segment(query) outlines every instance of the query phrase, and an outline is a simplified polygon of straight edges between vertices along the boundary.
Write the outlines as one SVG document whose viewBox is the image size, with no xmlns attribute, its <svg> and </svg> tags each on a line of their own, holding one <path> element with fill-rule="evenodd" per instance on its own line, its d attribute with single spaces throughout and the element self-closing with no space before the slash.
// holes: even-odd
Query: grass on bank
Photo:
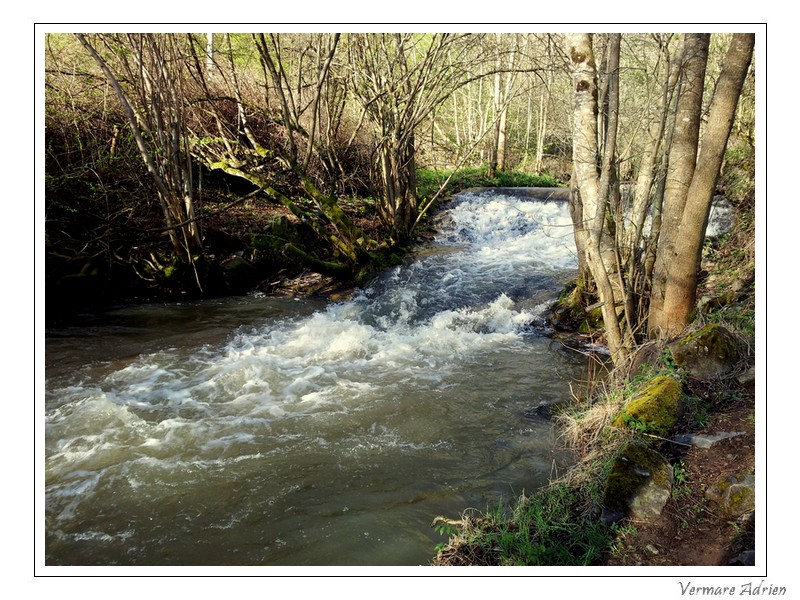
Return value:
<svg viewBox="0 0 800 600">
<path fill-rule="evenodd" d="M 489 177 L 486 167 L 465 167 L 456 171 L 444 169 L 421 168 L 417 170 L 417 191 L 420 199 L 432 198 L 443 184 L 448 181 L 440 196 L 446 197 L 462 190 L 474 187 L 556 187 L 560 185 L 558 181 L 549 175 L 536 175 L 517 171 L 501 172 L 496 172 L 493 177 Z"/>
<path fill-rule="evenodd" d="M 530 495 L 523 495 L 482 512 L 468 511 L 461 515 L 461 521 L 452 521 L 439 517 L 433 525 L 440 534 L 449 536 L 448 541 L 439 545 L 432 564 L 442 566 L 497 566 L 516 565 L 539 566 L 587 566 L 604 564 L 608 556 L 615 553 L 630 528 L 625 522 L 611 525 L 601 519 L 604 488 L 616 457 L 624 445 L 647 433 L 613 427 L 612 422 L 627 399 L 647 380 L 643 377 L 635 379 L 624 386 L 601 383 L 584 397 L 576 398 L 556 414 L 565 445 L 575 450 L 579 461 L 566 475 Z M 652 369 L 659 372 L 669 372 L 669 364 Z"/>
<path fill-rule="evenodd" d="M 442 566 L 584 566 L 601 564 L 605 556 L 612 551 L 622 528 L 604 523 L 600 518 L 604 485 L 618 449 L 633 435 L 632 431 L 613 429 L 611 423 L 622 404 L 623 395 L 620 390 L 608 391 L 602 383 L 590 395 L 573 398 L 573 402 L 554 416 L 560 422 L 565 445 L 577 451 L 579 462 L 564 476 L 537 491 L 488 508 L 484 512 L 469 510 L 462 514 L 460 520 L 448 520 L 438 516 L 434 528 L 442 535 L 448 535 L 448 541 L 439 545 L 432 564 Z"/>
<path fill-rule="evenodd" d="M 591 486 L 574 486 L 566 482 L 558 482 L 531 496 L 522 495 L 512 506 L 499 505 L 482 513 L 466 512 L 457 526 L 441 518 L 434 523 L 441 534 L 455 534 L 448 543 L 439 546 L 435 564 L 454 566 L 496 565 L 526 565 L 535 566 L 558 565 L 581 566 L 596 564 L 612 544 L 617 531 L 616 527 L 607 525 L 595 518 L 590 509 L 596 503 Z"/>
</svg>

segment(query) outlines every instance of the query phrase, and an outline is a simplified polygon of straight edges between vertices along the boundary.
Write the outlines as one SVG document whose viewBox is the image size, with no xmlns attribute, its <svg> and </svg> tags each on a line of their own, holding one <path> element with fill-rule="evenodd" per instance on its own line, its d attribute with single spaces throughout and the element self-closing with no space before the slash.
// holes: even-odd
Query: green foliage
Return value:
<svg viewBox="0 0 800 600">
<path fill-rule="evenodd" d="M 672 492 L 673 497 L 677 499 L 685 495 L 691 494 L 693 491 L 689 484 L 689 480 L 685 464 L 683 459 L 680 459 L 677 463 L 673 465 L 673 478 L 674 476 Z"/>
<path fill-rule="evenodd" d="M 586 495 L 591 486 L 579 488 L 563 483 L 557 483 L 543 489 L 530 497 L 523 495 L 510 506 L 501 503 L 476 517 L 467 517 L 454 542 L 436 547 L 440 557 L 456 548 L 459 553 L 469 555 L 474 564 L 495 565 L 521 565 L 538 566 L 587 565 L 598 564 L 600 560 L 611 548 L 615 532 L 614 528 L 606 525 L 583 509 L 587 501 Z M 447 535 L 454 535 L 448 530 Z"/>
<path fill-rule="evenodd" d="M 726 197 L 735 203 L 739 204 L 753 194 L 755 179 L 755 147 L 744 140 L 735 140 L 726 150 L 719 186 Z"/>
<path fill-rule="evenodd" d="M 615 525 L 615 538 L 608 552 L 615 557 L 621 555 L 628 542 L 626 541 L 628 537 L 633 537 L 638 534 L 638 530 L 636 526 L 631 524 L 627 524 L 623 525 Z"/>
<path fill-rule="evenodd" d="M 755 327 L 756 323 L 755 318 L 755 305 L 754 298 L 748 297 L 739 302 L 733 303 L 712 311 L 707 314 L 705 318 L 710 323 L 718 324 L 739 332 L 747 338 L 751 340 L 755 339 L 756 332 Z"/>
<path fill-rule="evenodd" d="M 684 419 L 691 428 L 704 428 L 707 424 L 711 415 L 710 404 L 696 395 L 691 394 L 684 397 L 683 404 L 685 410 Z"/>
<path fill-rule="evenodd" d="M 621 422 L 626 426 L 636 432 L 642 434 L 649 433 L 650 428 L 647 424 L 628 414 L 623 414 L 621 417 Z"/>
<path fill-rule="evenodd" d="M 453 170 L 441 170 L 422 168 L 417 170 L 417 190 L 419 198 L 431 198 L 452 173 L 451 178 L 444 190 L 443 195 L 451 195 L 465 189 L 475 187 L 558 187 L 558 183 L 554 178 L 548 175 L 536 175 L 520 172 L 497 172 L 494 177 L 489 177 L 485 168 L 469 167 L 458 170 L 453 174 Z"/>
<path fill-rule="evenodd" d="M 438 517 L 434 522 L 434 528 L 436 532 L 440 535 L 445 536 L 452 536 L 457 534 L 458 530 L 456 526 L 442 517 Z"/>
<path fill-rule="evenodd" d="M 637 373 L 626 387 L 624 391 L 625 398 L 629 398 L 637 393 L 646 383 L 655 378 L 665 376 L 670 377 L 681 383 L 686 380 L 686 371 L 678 366 L 669 348 L 665 348 L 654 362 L 644 362 L 640 367 Z"/>
<path fill-rule="evenodd" d="M 458 535 L 458 529 L 453 522 L 442 516 L 440 516 L 433 520 L 433 529 L 441 536 L 449 538 Z M 446 548 L 446 543 L 442 542 L 442 543 L 437 544 L 435 551 L 438 553 Z"/>
</svg>

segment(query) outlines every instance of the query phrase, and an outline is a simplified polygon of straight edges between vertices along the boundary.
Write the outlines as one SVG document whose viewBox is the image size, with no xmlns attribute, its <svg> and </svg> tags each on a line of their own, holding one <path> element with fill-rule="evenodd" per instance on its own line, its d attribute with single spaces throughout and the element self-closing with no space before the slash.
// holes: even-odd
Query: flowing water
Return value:
<svg viewBox="0 0 800 600">
<path fill-rule="evenodd" d="M 436 239 L 405 264 L 391 270 L 346 302 L 328 305 L 320 301 L 259 297 L 119 308 L 88 319 L 81 326 L 49 331 L 46 343 L 45 514 L 47 565 L 415 565 L 428 563 L 441 537 L 430 527 L 437 514 L 455 517 L 468 507 L 482 508 L 538 487 L 569 463 L 548 420 L 538 417 L 538 408 L 567 398 L 571 381 L 583 375 L 585 361 L 542 334 L 539 316 L 575 269 L 574 244 L 567 205 L 484 191 L 462 194 L 440 215 Z"/>
</svg>

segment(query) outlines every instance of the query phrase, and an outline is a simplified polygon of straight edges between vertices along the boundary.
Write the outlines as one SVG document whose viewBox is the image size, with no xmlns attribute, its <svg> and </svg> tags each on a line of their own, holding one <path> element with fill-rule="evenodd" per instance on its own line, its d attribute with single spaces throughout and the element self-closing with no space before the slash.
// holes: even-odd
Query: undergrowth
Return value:
<svg viewBox="0 0 800 600">
<path fill-rule="evenodd" d="M 523 495 L 512 505 L 499 504 L 481 513 L 465 512 L 457 528 L 439 532 L 452 534 L 448 544 L 440 545 L 435 562 L 440 565 L 524 565 L 533 566 L 556 565 L 579 566 L 598 564 L 613 544 L 616 528 L 605 524 L 592 513 L 591 508 L 598 500 L 593 496 L 597 491 L 590 486 L 573 486 L 566 482 L 557 482 L 530 496 Z"/>
</svg>

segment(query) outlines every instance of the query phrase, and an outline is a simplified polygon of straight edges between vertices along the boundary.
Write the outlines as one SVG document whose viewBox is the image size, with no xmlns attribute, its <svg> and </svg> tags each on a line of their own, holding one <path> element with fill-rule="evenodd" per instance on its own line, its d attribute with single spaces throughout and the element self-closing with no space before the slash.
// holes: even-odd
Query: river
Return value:
<svg viewBox="0 0 800 600">
<path fill-rule="evenodd" d="M 438 215 L 436 239 L 344 302 L 252 296 L 195 302 L 118 307 L 85 317 L 80 325 L 49 330 L 46 337 L 45 432 L 45 553 L 46 565 L 425 565 L 433 555 L 436 543 L 447 541 L 430 527 L 436 515 L 456 516 L 469 507 L 481 509 L 544 484 L 570 464 L 551 423 L 536 410 L 569 397 L 569 383 L 585 375 L 585 359 L 544 335 L 540 315 L 577 268 L 568 205 L 504 192 L 481 191 L 460 194 Z"/>
</svg>

